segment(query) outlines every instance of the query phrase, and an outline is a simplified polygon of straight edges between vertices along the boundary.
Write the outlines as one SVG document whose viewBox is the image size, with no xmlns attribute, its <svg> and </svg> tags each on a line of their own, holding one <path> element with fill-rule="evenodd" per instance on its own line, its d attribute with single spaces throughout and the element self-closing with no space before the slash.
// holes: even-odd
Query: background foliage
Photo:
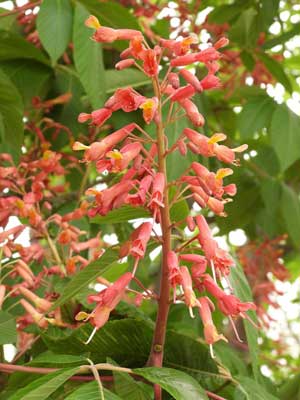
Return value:
<svg viewBox="0 0 300 400">
<path fill-rule="evenodd" d="M 281 257 L 289 272 L 289 281 L 294 282 L 299 273 L 300 222 L 299 177 L 300 159 L 300 77 L 300 7 L 297 1 L 259 0 L 221 1 L 217 0 L 158 2 L 78 0 L 44 0 L 36 3 L 35 16 L 29 24 L 24 24 L 16 12 L 5 16 L 7 10 L 0 8 L 0 150 L 11 154 L 16 162 L 37 140 L 26 122 L 37 122 L 46 117 L 69 128 L 76 140 L 88 134 L 87 128 L 77 122 L 78 113 L 98 108 L 116 88 L 130 85 L 147 93 L 149 81 L 138 71 L 129 69 L 119 72 L 113 69 L 121 51 L 127 46 L 119 42 L 103 46 L 88 40 L 91 32 L 83 24 L 90 12 L 98 17 L 102 24 L 116 28 L 150 29 L 158 36 L 166 37 L 180 29 L 183 18 L 188 16 L 191 26 L 196 27 L 201 39 L 208 40 L 207 31 L 214 42 L 221 30 L 231 41 L 225 52 L 219 76 L 225 86 L 219 90 L 201 94 L 197 101 L 206 119 L 205 132 L 225 132 L 234 144 L 249 143 L 249 150 L 234 177 L 239 190 L 233 204 L 227 206 L 228 218 L 212 217 L 210 222 L 219 227 L 218 235 L 227 237 L 233 231 L 242 228 L 249 242 L 261 243 L 288 233 L 288 237 L 280 244 Z M 286 346 L 289 341 L 274 343 L 263 330 L 258 331 L 249 324 L 245 326 L 248 346 L 220 344 L 216 346 L 217 360 L 212 360 L 200 339 L 197 322 L 190 320 L 183 306 L 171 309 L 166 350 L 165 371 L 139 369 L 134 372 L 152 382 L 158 382 L 175 399 L 198 399 L 194 393 L 199 384 L 205 389 L 229 399 L 296 399 L 300 392 L 298 374 L 299 362 Z M 34 345 L 29 355 L 24 355 L 18 362 L 26 365 L 65 368 L 44 377 L 19 372 L 8 378 L 2 378 L 7 384 L 0 399 L 96 399 L 98 395 L 94 381 L 81 386 L 75 381 L 68 381 L 88 355 L 95 362 L 106 362 L 108 358 L 122 366 L 143 367 L 149 353 L 155 308 L 144 303 L 138 310 L 122 303 L 113 319 L 99 331 L 87 347 L 81 341 L 89 336 L 91 327 L 85 326 L 72 330 L 48 329 Z M 100 273 L 113 281 L 121 272 L 122 264 L 113 265 L 114 255 L 108 252 L 104 257 L 91 264 L 65 285 L 57 304 L 64 305 L 67 313 L 77 299 L 85 297 L 88 284 Z M 101 229 L 102 235 L 115 233 L 122 242 L 133 228 L 128 220 L 146 216 L 143 210 L 124 208 L 93 220 L 82 219 L 78 223 L 93 236 Z M 113 386 L 107 386 L 106 399 L 151 399 L 153 394 L 147 385 L 121 373 L 115 373 Z M 96 177 L 92 168 L 87 178 L 83 169 L 74 168 L 63 179 L 69 186 L 68 194 L 57 202 L 55 211 L 62 215 L 74 208 L 81 190 Z M 16 342 L 15 318 L 19 311 L 8 303 L 0 315 L 0 344 Z M 53 139 L 53 128 L 48 130 L 52 150 L 73 154 L 66 131 L 62 131 Z M 251 299 L 251 291 L 241 268 L 233 272 L 232 283 L 243 300 Z M 153 259 L 147 255 L 140 272 L 144 284 L 157 278 L 159 255 Z M 36 108 L 32 99 L 38 97 L 42 102 L 67 94 L 69 99 L 45 109 Z M 169 168 L 171 177 L 183 171 L 187 160 L 175 158 Z M 132 114 L 113 117 L 112 126 L 114 130 L 132 121 Z M 168 132 L 170 143 L 183 130 L 179 122 Z M 171 211 L 178 214 L 178 220 L 185 217 L 185 204 L 180 204 Z M 261 365 L 267 365 L 271 371 L 269 379 L 261 374 Z M 287 333 L 288 339 L 293 336 L 293 328 Z M 57 291 L 61 291 L 61 282 L 57 281 Z M 219 327 L 224 323 L 219 315 Z M 299 344 L 298 336 L 293 343 Z"/>
</svg>

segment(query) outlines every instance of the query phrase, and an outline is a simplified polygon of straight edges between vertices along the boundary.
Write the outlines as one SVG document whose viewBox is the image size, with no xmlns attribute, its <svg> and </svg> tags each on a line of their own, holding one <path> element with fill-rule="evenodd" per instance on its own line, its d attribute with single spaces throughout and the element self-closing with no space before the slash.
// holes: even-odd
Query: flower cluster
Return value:
<svg viewBox="0 0 300 400">
<path fill-rule="evenodd" d="M 275 280 L 284 282 L 285 280 L 289 279 L 290 275 L 288 271 L 282 262 L 281 257 L 283 252 L 282 245 L 287 237 L 281 236 L 274 239 L 269 239 L 267 238 L 259 244 L 255 242 L 250 242 L 239 248 L 237 252 L 240 262 L 243 267 L 250 284 L 257 309 L 258 316 L 267 327 L 272 320 L 265 305 L 270 305 L 275 308 L 279 307 L 275 297 L 282 294 L 276 287 Z"/>
<path fill-rule="evenodd" d="M 221 38 L 212 46 L 201 51 L 197 46 L 197 38 L 193 35 L 180 40 L 160 39 L 158 44 L 151 49 L 140 31 L 102 27 L 97 19 L 91 15 L 86 22 L 87 26 L 94 29 L 93 40 L 104 43 L 109 43 L 119 40 L 129 40 L 129 47 L 120 54 L 121 59 L 116 65 L 117 70 L 134 67 L 142 71 L 153 83 L 154 96 L 149 98 L 130 87 L 119 89 L 107 100 L 103 108 L 79 115 L 78 122 L 88 122 L 93 126 L 100 127 L 118 110 L 129 112 L 141 109 L 146 126 L 151 123 L 156 126 L 156 138 L 147 132 L 145 127 L 132 123 L 89 145 L 77 142 L 73 146 L 73 150 L 84 150 L 83 162 L 94 162 L 99 174 L 113 174 L 115 183 L 104 189 L 90 188 L 85 193 L 93 199 L 88 212 L 90 216 L 105 215 L 112 210 L 127 205 L 146 208 L 152 217 L 152 222 L 142 222 L 120 248 L 120 257 L 134 257 L 134 266 L 132 272 L 124 274 L 111 286 L 90 299 L 98 304 L 91 313 L 80 312 L 76 318 L 80 320 L 90 320 L 97 331 L 107 320 L 110 312 L 120 300 L 125 289 L 135 277 L 140 260 L 145 256 L 148 242 L 157 240 L 163 245 L 169 284 L 173 289 L 173 302 L 184 301 L 193 317 L 194 307 L 198 310 L 204 325 L 204 336 L 209 345 L 224 338 L 213 325 L 212 312 L 215 306 L 207 295 L 214 297 L 218 308 L 232 321 L 237 316 L 248 318 L 246 311 L 256 307 L 251 303 L 242 303 L 232 292 L 228 277 L 235 262 L 227 252 L 220 248 L 213 236 L 204 216 L 205 208 L 217 215 L 225 216 L 224 206 L 237 193 L 234 183 L 224 185 L 223 180 L 234 172 L 229 168 L 221 168 L 216 172 L 212 172 L 200 162 L 193 162 L 184 174 L 171 182 L 167 181 L 165 159 L 173 152 L 177 151 L 184 157 L 188 151 L 206 158 L 214 157 L 225 164 L 239 165 L 236 154 L 245 150 L 246 145 L 233 149 L 219 143 L 227 138 L 223 133 L 216 133 L 209 137 L 198 131 L 206 122 L 192 99 L 201 92 L 220 87 L 221 83 L 216 75 L 219 68 L 218 61 L 221 57 L 220 48 L 227 45 L 227 39 Z M 192 210 L 185 223 L 193 235 L 180 246 L 167 250 L 175 226 L 178 221 L 170 221 L 170 206 L 183 199 L 191 199 L 203 209 L 199 216 Z M 173 146 L 168 148 L 164 128 L 178 118 L 186 118 L 195 128 L 185 128 Z M 207 68 L 207 75 L 200 81 L 190 68 L 199 62 Z M 168 59 L 168 67 L 164 77 L 160 76 L 160 66 Z M 160 237 L 154 233 L 154 222 L 160 224 L 162 233 Z M 170 189 L 176 191 L 170 203 L 168 195 Z M 227 281 L 226 291 L 220 287 L 220 281 Z M 167 109 L 167 119 L 163 117 L 163 109 Z"/>
</svg>

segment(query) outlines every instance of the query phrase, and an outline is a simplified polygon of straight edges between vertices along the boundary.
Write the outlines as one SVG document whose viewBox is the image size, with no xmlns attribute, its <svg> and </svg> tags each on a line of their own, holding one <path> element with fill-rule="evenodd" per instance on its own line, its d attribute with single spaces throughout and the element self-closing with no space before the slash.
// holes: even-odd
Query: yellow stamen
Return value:
<svg viewBox="0 0 300 400">
<path fill-rule="evenodd" d="M 100 24 L 98 19 L 95 16 L 91 15 L 86 19 L 85 24 L 86 26 L 93 29 L 97 29 L 96 30 L 100 28 L 101 26 L 101 24 Z"/>
</svg>

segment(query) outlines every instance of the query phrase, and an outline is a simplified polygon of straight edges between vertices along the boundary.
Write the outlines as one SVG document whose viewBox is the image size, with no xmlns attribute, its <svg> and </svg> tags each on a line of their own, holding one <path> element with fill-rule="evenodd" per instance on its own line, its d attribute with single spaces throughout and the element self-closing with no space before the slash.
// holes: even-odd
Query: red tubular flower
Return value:
<svg viewBox="0 0 300 400">
<path fill-rule="evenodd" d="M 130 162 L 137 157 L 140 152 L 142 148 L 141 144 L 137 142 L 133 143 L 130 143 L 122 147 L 120 151 L 115 150 L 113 151 L 109 151 L 105 156 L 111 159 L 107 161 L 104 161 L 101 160 L 96 163 L 97 171 L 100 172 L 107 170 L 113 172 L 120 172 L 127 168 Z"/>
<path fill-rule="evenodd" d="M 227 340 L 222 334 L 218 334 L 218 333 L 212 319 L 211 310 L 215 310 L 213 304 L 209 299 L 208 297 L 202 297 L 198 299 L 198 301 L 200 303 L 200 307 L 198 308 L 200 316 L 202 320 L 204 327 L 204 334 L 205 340 L 209 345 L 213 345 L 216 341 L 222 340 L 227 341 Z"/>
<path fill-rule="evenodd" d="M 110 118 L 112 114 L 112 110 L 109 109 L 105 107 L 98 110 L 94 111 L 90 114 L 83 113 L 79 114 L 78 118 L 78 122 L 82 123 L 91 120 L 91 124 L 99 127 L 102 126 L 105 121 Z"/>
<path fill-rule="evenodd" d="M 158 104 L 158 99 L 155 97 L 151 98 L 153 99 L 146 99 L 145 102 L 142 103 L 139 108 L 141 108 L 143 111 L 143 117 L 146 123 L 148 124 L 152 121 L 155 116 L 157 110 Z"/>
<path fill-rule="evenodd" d="M 45 299 L 41 298 L 31 291 L 25 288 L 26 287 L 19 286 L 19 289 L 18 289 L 20 293 L 21 294 L 29 300 L 33 302 L 33 303 L 37 308 L 40 311 L 45 313 L 45 312 L 49 311 L 52 306 L 52 303 Z"/>
<path fill-rule="evenodd" d="M 164 207 L 163 200 L 165 184 L 165 177 L 163 173 L 158 172 L 154 177 L 153 181 L 151 198 L 149 204 L 149 208 L 154 212 L 154 216 L 155 216 L 160 207 Z"/>
<path fill-rule="evenodd" d="M 141 32 L 136 30 L 128 29 L 115 29 L 107 27 L 99 27 L 95 32 L 93 36 L 92 35 L 92 39 L 98 42 L 105 43 L 111 43 L 117 40 L 131 40 L 137 38 L 143 38 L 143 36 Z"/>
<path fill-rule="evenodd" d="M 212 74 L 208 74 L 206 77 L 199 82 L 203 90 L 215 89 L 220 87 L 221 84 L 219 78 Z"/>
<path fill-rule="evenodd" d="M 196 127 L 200 127 L 204 125 L 205 124 L 205 120 L 203 116 L 198 110 L 197 106 L 189 99 L 185 99 L 178 102 L 181 106 L 186 112 L 187 116 L 190 120 Z"/>
<path fill-rule="evenodd" d="M 170 73 L 169 73 L 167 78 L 169 83 L 170 84 L 172 88 L 177 89 L 179 88 L 180 84 L 180 82 L 178 74 L 172 72 Z"/>
<path fill-rule="evenodd" d="M 196 217 L 196 223 L 199 229 L 199 232 L 198 239 L 207 259 L 210 260 L 214 258 L 216 251 L 217 245 L 215 241 L 212 236 L 210 229 L 203 215 L 199 215 L 197 216 Z"/>
<path fill-rule="evenodd" d="M 178 259 L 176 253 L 173 251 L 169 251 L 167 255 L 168 274 L 168 278 L 171 285 L 173 289 L 173 301 L 175 304 L 176 300 L 176 286 L 182 284 L 182 278 L 181 273 L 179 267 Z"/>
<path fill-rule="evenodd" d="M 111 187 L 102 191 L 98 191 L 94 189 L 88 189 L 86 192 L 87 195 L 95 195 L 95 200 L 96 206 L 89 210 L 88 214 L 92 217 L 98 214 L 102 215 L 106 215 L 109 211 L 120 206 L 125 203 L 127 195 L 133 186 L 133 182 L 129 181 L 124 181 L 119 183 L 118 183 Z"/>
<path fill-rule="evenodd" d="M 123 60 L 119 62 L 115 65 L 115 67 L 117 70 L 121 70 L 131 67 L 133 64 L 134 66 L 135 60 L 133 59 L 125 59 L 127 60 Z"/>
<path fill-rule="evenodd" d="M 132 279 L 133 276 L 131 272 L 127 272 L 119 278 L 110 286 L 106 289 L 96 295 L 92 295 L 88 297 L 88 302 L 91 303 L 96 302 L 97 304 L 95 308 L 90 315 L 84 312 L 79 312 L 75 317 L 78 321 L 90 319 L 95 328 L 86 343 L 88 344 L 98 329 L 102 327 L 108 321 L 111 311 L 115 309 L 115 308 L 121 300 L 125 293 L 126 288 Z"/>
<path fill-rule="evenodd" d="M 152 228 L 152 224 L 149 222 L 144 222 L 138 229 L 138 233 L 135 239 L 132 243 L 131 249 L 130 250 L 130 254 L 138 259 L 143 258 L 145 254 L 147 244 L 151 236 Z"/>
<path fill-rule="evenodd" d="M 151 175 L 146 175 L 141 181 L 139 185 L 139 189 L 137 193 L 135 194 L 129 194 L 127 198 L 127 202 L 135 206 L 136 205 L 142 205 L 145 203 L 146 199 L 146 195 L 148 192 L 151 185 L 153 179 Z"/>
<path fill-rule="evenodd" d="M 48 325 L 48 323 L 46 319 L 43 315 L 43 314 L 37 311 L 30 303 L 23 299 L 22 300 L 21 298 L 20 303 L 26 311 L 32 318 L 35 323 L 41 328 L 46 328 Z"/>
<path fill-rule="evenodd" d="M 2 284 L 0 286 L 0 310 L 2 307 L 5 295 L 6 290 L 6 286 Z"/>
<path fill-rule="evenodd" d="M 214 281 L 208 274 L 204 274 L 202 282 L 208 292 L 209 291 L 217 300 L 219 309 L 226 315 L 235 317 L 239 315 L 245 318 L 245 312 L 251 309 L 255 310 L 256 306 L 251 302 L 247 302 L 243 303 L 235 296 L 230 294 L 226 294 Z"/>
<path fill-rule="evenodd" d="M 122 89 L 118 89 L 113 96 L 109 98 L 105 104 L 105 108 L 106 107 L 114 111 L 121 109 L 125 112 L 131 112 L 137 110 L 141 104 L 145 101 L 145 97 L 136 92 L 135 90 L 130 87 Z"/>
<path fill-rule="evenodd" d="M 188 70 L 184 69 L 182 69 L 180 70 L 180 74 L 184 79 L 185 81 L 194 87 L 194 89 L 198 92 L 202 92 L 203 90 L 203 88 L 200 82 L 197 77 Z"/>
<path fill-rule="evenodd" d="M 181 280 L 184 293 L 184 297 L 185 303 L 189 309 L 190 314 L 193 319 L 194 317 L 192 308 L 199 305 L 194 292 L 192 285 L 192 279 L 188 269 L 186 266 L 181 266 L 180 269 Z"/>
<path fill-rule="evenodd" d="M 132 132 L 135 127 L 135 122 L 127 125 L 113 133 L 109 135 L 99 142 L 93 142 L 90 146 L 86 146 L 79 142 L 75 142 L 73 146 L 73 150 L 77 151 L 78 150 L 85 150 L 84 159 L 87 162 L 92 161 L 96 161 L 100 159 L 110 150 L 116 145 L 124 139 Z"/>
<path fill-rule="evenodd" d="M 158 74 L 158 70 L 157 55 L 154 49 L 148 49 L 144 51 L 142 56 L 143 62 L 143 68 L 145 73 L 150 77 L 157 76 Z"/>
<path fill-rule="evenodd" d="M 159 40 L 162 47 L 169 50 L 177 56 L 182 56 L 186 54 L 190 49 L 191 44 L 194 44 L 198 42 L 198 39 L 196 35 L 192 35 L 185 38 L 179 41 L 172 40 L 170 39 L 167 40 L 163 39 Z"/>
<path fill-rule="evenodd" d="M 181 101 L 191 97 L 195 94 L 196 90 L 195 89 L 192 85 L 189 84 L 189 85 L 182 87 L 181 87 L 174 92 L 171 97 L 171 101 Z"/>
</svg>

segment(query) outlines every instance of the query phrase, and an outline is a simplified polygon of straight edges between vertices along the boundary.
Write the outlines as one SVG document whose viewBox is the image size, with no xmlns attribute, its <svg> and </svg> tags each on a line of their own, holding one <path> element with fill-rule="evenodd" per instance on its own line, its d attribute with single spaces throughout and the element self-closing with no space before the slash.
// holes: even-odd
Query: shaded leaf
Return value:
<svg viewBox="0 0 300 400">
<path fill-rule="evenodd" d="M 255 45 L 259 32 L 257 24 L 258 19 L 257 16 L 257 11 L 253 8 L 249 8 L 242 13 L 234 24 L 233 24 L 229 34 L 230 39 L 238 43 L 243 47 L 251 47 Z"/>
<path fill-rule="evenodd" d="M 144 383 L 136 381 L 127 373 L 114 371 L 113 373 L 114 379 L 114 387 L 117 394 L 122 398 L 128 400 L 150 400 L 154 397 L 150 394 L 153 389 Z M 150 393 L 148 392 L 150 388 Z"/>
<path fill-rule="evenodd" d="M 293 28 L 288 31 L 283 33 L 272 39 L 265 41 L 265 43 L 261 46 L 265 49 L 269 49 L 279 44 L 282 44 L 289 40 L 291 38 L 295 36 L 300 34 L 300 23 L 295 23 L 297 24 L 293 24 Z M 265 0 L 266 3 L 268 3 L 268 0 Z"/>
<path fill-rule="evenodd" d="M 106 70 L 105 74 L 106 88 L 107 93 L 111 93 L 115 92 L 118 88 L 122 88 L 126 87 L 131 86 L 135 88 L 146 85 L 150 83 L 149 77 L 145 76 L 141 71 L 131 68 L 133 69 L 125 69 L 121 71 L 113 70 L 115 69 L 110 69 Z"/>
<path fill-rule="evenodd" d="M 244 273 L 240 265 L 236 264 L 237 267 L 231 268 L 230 281 L 235 293 L 240 300 L 245 302 L 249 301 L 253 301 L 251 290 L 248 283 Z M 246 333 L 247 341 L 249 349 L 250 356 L 252 364 L 252 368 L 255 379 L 258 381 L 260 380 L 260 375 L 258 361 L 258 331 L 248 320 L 244 319 L 243 321 Z M 254 322 L 257 322 L 255 311 L 250 311 L 246 312 Z"/>
<path fill-rule="evenodd" d="M 63 369 L 54 372 L 35 380 L 25 387 L 19 390 L 13 395 L 8 400 L 45 400 L 62 385 L 72 376 L 78 371 L 78 366 L 77 368 L 67 369 Z"/>
<path fill-rule="evenodd" d="M 292 93 L 293 89 L 290 81 L 281 64 L 276 60 L 267 54 L 261 52 L 257 52 L 256 54 L 259 59 L 263 62 L 266 67 L 276 80 L 282 84 L 289 93 Z"/>
<path fill-rule="evenodd" d="M 84 384 L 80 384 L 82 385 L 65 398 L 65 400 L 98 400 L 100 399 L 98 383 L 96 381 L 92 381 L 92 382 Z M 121 400 L 121 398 L 107 389 L 103 388 L 105 399 L 106 400 Z"/>
<path fill-rule="evenodd" d="M 25 59 L 31 59 L 48 65 L 49 62 L 42 52 L 29 42 L 22 38 L 21 36 L 11 32 L 5 31 L 0 30 L 0 61 L 6 60 Z"/>
<path fill-rule="evenodd" d="M 237 119 L 238 123 L 238 128 L 240 132 L 242 139 L 246 139 L 252 137 L 256 132 L 260 132 L 262 128 L 267 127 L 269 124 L 273 113 L 276 107 L 276 104 L 273 99 L 268 96 L 259 96 L 251 98 L 244 106 L 242 110 Z"/>
<path fill-rule="evenodd" d="M 139 29 L 139 26 L 136 18 L 130 13 L 128 9 L 120 4 L 112 2 L 101 2 L 100 4 L 98 0 L 78 0 L 81 4 L 85 6 L 91 14 L 95 15 L 99 20 L 100 24 L 103 26 L 108 26 L 116 29 L 120 28 Z"/>
<path fill-rule="evenodd" d="M 0 66 L 3 71 L 7 74 L 21 94 L 25 107 L 31 106 L 31 101 L 34 96 L 43 96 L 43 91 L 49 78 L 53 71 L 48 67 L 40 63 L 30 60 L 23 60 L 20 64 L 19 60 L 2 61 Z"/>
<path fill-rule="evenodd" d="M 236 390 L 234 399 L 237 400 L 278 400 L 278 398 L 271 394 L 267 392 L 263 386 L 256 382 L 252 379 L 242 376 L 238 376 L 240 377 L 236 377 L 236 378 L 239 383 L 239 384 Z"/>
<path fill-rule="evenodd" d="M 277 106 L 276 110 L 273 114 L 270 128 L 271 142 L 278 157 L 280 162 L 281 170 L 284 171 L 297 160 L 300 158 L 300 118 L 284 104 Z"/>
<path fill-rule="evenodd" d="M 84 23 L 89 14 L 84 7 L 79 4 L 76 4 L 74 20 L 73 42 L 74 44 L 74 61 L 76 69 L 79 75 L 80 80 L 91 102 L 93 108 L 98 108 L 102 106 L 105 98 L 105 74 L 103 61 L 101 44 L 91 40 L 91 29 L 87 28 Z"/>
<path fill-rule="evenodd" d="M 150 217 L 149 211 L 141 207 L 134 207 L 125 205 L 117 209 L 110 211 L 107 215 L 103 216 L 97 216 L 91 219 L 91 223 L 103 224 L 107 224 L 127 222 L 129 220 L 140 218 L 145 218 Z"/>
<path fill-rule="evenodd" d="M 294 243 L 296 247 L 300 248 L 300 202 L 299 195 L 291 188 L 284 184 L 282 184 L 282 192 L 280 206 L 281 204 L 281 210 L 289 236 Z"/>
<path fill-rule="evenodd" d="M 3 144 L 2 151 L 10 152 L 15 160 L 17 160 L 21 150 L 21 145 L 23 141 L 23 103 L 20 95 L 16 88 L 6 74 L 4 74 L 0 69 L 0 138 Z"/>
<path fill-rule="evenodd" d="M 58 59 L 64 52 L 72 37 L 72 7 L 69 0 L 44 0 L 41 4 L 37 19 L 37 28 L 40 39 L 44 47 L 50 56 L 53 64 L 55 64 Z"/>
<path fill-rule="evenodd" d="M 85 288 L 99 276 L 108 270 L 117 258 L 115 250 L 107 249 L 102 257 L 91 263 L 86 267 L 75 275 L 73 279 L 67 284 L 63 292 L 61 297 L 55 302 L 52 308 L 54 309 L 60 306 L 65 303 L 72 298 L 81 290 Z"/>
<path fill-rule="evenodd" d="M 17 338 L 16 324 L 15 317 L 5 311 L 0 311 L 0 345 L 14 343 L 16 342 Z"/>
<path fill-rule="evenodd" d="M 195 379 L 181 371 L 169 368 L 162 368 L 150 367 L 148 368 L 142 368 L 133 370 L 135 374 L 142 376 L 151 382 L 158 384 L 165 390 L 169 393 L 177 400 L 201 400 L 199 399 L 207 400 L 208 398 L 205 392 Z"/>
</svg>

